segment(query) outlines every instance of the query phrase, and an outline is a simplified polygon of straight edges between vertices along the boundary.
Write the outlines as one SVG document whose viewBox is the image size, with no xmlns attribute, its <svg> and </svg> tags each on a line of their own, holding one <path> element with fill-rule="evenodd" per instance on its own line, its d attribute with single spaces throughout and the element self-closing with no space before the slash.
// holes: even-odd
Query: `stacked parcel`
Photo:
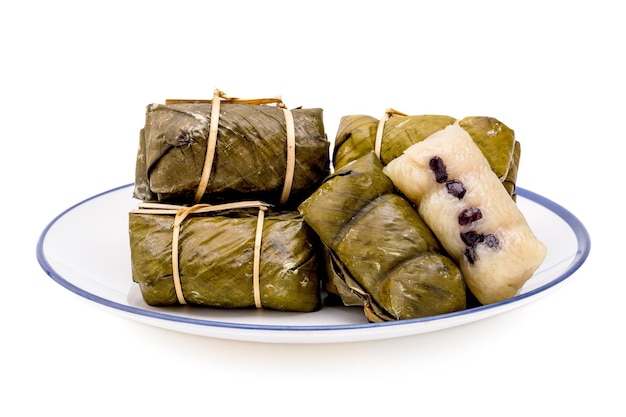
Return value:
<svg viewBox="0 0 626 417">
<path fill-rule="evenodd" d="M 134 197 L 146 203 L 130 213 L 129 226 L 133 280 L 139 284 L 144 300 L 150 305 L 193 304 L 226 308 L 253 307 L 292 311 L 314 311 L 321 306 L 317 256 L 318 239 L 294 208 L 317 188 L 329 173 L 329 143 L 325 135 L 321 109 L 287 109 L 279 98 L 243 99 L 229 97 L 217 89 L 213 99 L 207 102 L 195 100 L 173 100 L 147 107 L 145 127 L 141 130 L 137 159 Z"/>
</svg>

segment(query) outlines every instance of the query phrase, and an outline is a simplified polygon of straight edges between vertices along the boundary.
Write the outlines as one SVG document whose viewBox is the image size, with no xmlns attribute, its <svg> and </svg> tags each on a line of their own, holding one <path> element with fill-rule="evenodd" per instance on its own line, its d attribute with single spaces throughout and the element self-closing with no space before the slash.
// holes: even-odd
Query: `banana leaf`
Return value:
<svg viewBox="0 0 626 417">
<path fill-rule="evenodd" d="M 300 213 L 321 239 L 327 253 L 330 264 L 326 267 L 331 272 L 325 289 L 331 294 L 338 295 L 346 306 L 362 306 L 369 321 L 373 322 L 406 319 L 436 315 L 464 309 L 466 305 L 466 287 L 460 271 L 453 261 L 446 255 L 438 241 L 407 199 L 396 193 L 393 183 L 382 171 L 382 164 L 372 151 L 346 165 L 329 176 L 322 186 L 299 206 Z"/>
<path fill-rule="evenodd" d="M 136 167 L 134 197 L 143 201 L 154 201 L 185 204 L 191 201 L 218 203 L 243 200 L 261 200 L 273 204 L 279 203 L 283 186 L 286 180 L 287 146 L 286 120 L 282 109 L 272 105 L 230 103 L 220 105 L 217 140 L 208 184 L 200 199 L 195 199 L 195 194 L 199 187 L 205 163 L 213 103 L 179 103 L 147 105 L 145 124 L 140 133 Z M 297 108 L 292 110 L 295 136 L 295 167 L 289 199 L 285 207 L 291 204 L 293 208 L 316 189 L 330 172 L 329 142 L 324 131 L 322 109 L 316 108 L 309 109 Z"/>
<path fill-rule="evenodd" d="M 521 147 L 519 142 L 515 138 L 514 131 L 501 122 L 494 118 L 474 116 L 462 119 L 459 124 L 471 137 L 487 160 L 492 170 L 503 184 L 510 195 L 515 199 L 516 195 L 515 188 L 521 153 Z"/>
<path fill-rule="evenodd" d="M 455 122 L 455 118 L 442 115 L 426 115 L 408 116 L 395 114 L 385 121 L 381 145 L 380 158 L 384 165 L 402 154 L 404 150 L 413 144 L 422 140 L 431 134 Z M 336 137 L 333 153 L 333 167 L 338 169 L 349 162 L 375 150 L 375 141 L 379 120 L 371 116 L 361 115 L 348 115 L 341 118 Z"/>
<path fill-rule="evenodd" d="M 262 234 L 258 262 L 258 285 L 255 290 L 255 243 L 258 218 L 258 210 L 242 209 L 211 213 L 192 213 L 181 221 L 176 248 L 178 255 L 173 260 L 173 229 L 176 216 L 168 212 L 162 215 L 158 209 L 135 209 L 129 213 L 129 231 L 131 252 L 132 278 L 139 286 L 144 300 L 148 305 L 159 306 L 187 304 L 221 308 L 261 308 L 284 311 L 301 312 L 315 311 L 321 307 L 321 289 L 318 258 L 319 240 L 297 211 L 267 211 L 263 217 Z M 174 262 L 176 262 L 182 296 L 182 302 L 177 295 L 174 277 Z"/>
<path fill-rule="evenodd" d="M 491 167 L 512 197 L 516 195 L 515 187 L 521 148 L 515 138 L 514 131 L 495 118 L 479 116 L 471 116 L 458 121 L 453 117 L 442 115 L 406 115 L 394 113 L 384 121 L 379 156 L 384 166 L 401 155 L 408 147 L 423 140 L 432 134 L 443 129 L 447 126 L 458 122 L 470 135 L 489 162 Z M 364 115 L 350 115 L 342 117 L 337 133 L 333 155 L 333 167 L 338 169 L 347 163 L 375 149 L 376 136 L 380 120 L 373 117 Z"/>
</svg>

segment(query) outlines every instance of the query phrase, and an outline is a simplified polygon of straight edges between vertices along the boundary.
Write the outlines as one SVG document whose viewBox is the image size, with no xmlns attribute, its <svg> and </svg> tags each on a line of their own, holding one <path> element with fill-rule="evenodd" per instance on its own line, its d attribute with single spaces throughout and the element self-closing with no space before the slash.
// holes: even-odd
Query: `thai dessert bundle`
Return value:
<svg viewBox="0 0 626 417">
<path fill-rule="evenodd" d="M 217 89 L 212 100 L 172 100 L 147 106 L 145 124 L 140 133 L 133 197 L 141 201 L 129 214 L 132 277 L 147 304 L 161 307 L 189 304 L 212 308 L 252 308 L 305 313 L 336 305 L 361 309 L 367 322 L 413 319 L 460 311 L 478 304 L 493 304 L 514 296 L 540 266 L 546 255 L 546 246 L 535 236 L 516 204 L 516 182 L 521 148 L 512 129 L 493 117 L 469 117 L 458 119 L 443 115 L 408 115 L 389 108 L 381 119 L 361 114 L 341 117 L 333 147 L 326 136 L 321 107 L 288 109 L 279 97 L 251 99 L 232 98 Z"/>
<path fill-rule="evenodd" d="M 181 203 L 196 202 L 223 202 L 254 198 L 273 204 L 297 204 L 317 188 L 329 173 L 329 142 L 326 137 L 320 108 L 305 108 L 287 109 L 279 98 L 243 99 L 229 97 L 218 91 L 214 100 L 207 102 L 196 100 L 169 100 L 164 104 L 147 105 L 145 125 L 141 130 L 137 162 L 134 196 L 139 199 Z"/>
<path fill-rule="evenodd" d="M 133 276 L 140 286 L 145 301 L 152 305 L 190 304 L 224 308 L 239 308 L 252 307 L 286 311 L 316 311 L 321 305 L 316 244 L 317 237 L 298 214 L 292 211 L 271 211 L 266 203 L 250 201 L 241 203 L 213 205 L 201 204 L 185 207 L 142 204 L 130 213 L 131 253 Z"/>
<path fill-rule="evenodd" d="M 466 309 L 466 288 L 459 268 L 443 250 L 437 239 L 407 200 L 396 193 L 393 183 L 383 172 L 383 166 L 378 158 L 371 152 L 336 171 L 299 209 L 304 218 L 316 232 L 327 249 L 332 263 L 328 276 L 328 290 L 340 296 L 345 304 L 363 306 L 366 315 L 370 321 L 396 320 L 441 314 Z"/>
</svg>

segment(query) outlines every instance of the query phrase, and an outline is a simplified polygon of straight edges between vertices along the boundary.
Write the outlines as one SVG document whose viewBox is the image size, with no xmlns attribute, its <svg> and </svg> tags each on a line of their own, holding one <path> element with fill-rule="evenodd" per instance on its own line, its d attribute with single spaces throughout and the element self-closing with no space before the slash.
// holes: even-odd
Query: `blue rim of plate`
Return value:
<svg viewBox="0 0 626 417">
<path fill-rule="evenodd" d="M 420 318 L 374 323 L 319 325 L 272 325 L 237 323 L 194 318 L 153 311 L 119 303 L 89 292 L 73 284 L 57 273 L 47 260 L 43 247 L 47 234 L 57 221 L 76 208 L 95 199 L 134 185 L 130 183 L 100 193 L 86 199 L 68 208 L 53 219 L 43 230 L 37 243 L 36 254 L 39 263 L 42 268 L 54 281 L 74 293 L 89 300 L 120 311 L 149 318 L 193 325 L 244 330 L 285 331 L 327 331 L 369 329 L 383 327 L 423 323 L 463 316 L 501 307 L 530 298 L 555 286 L 569 277 L 580 268 L 589 255 L 591 245 L 590 236 L 587 230 L 580 220 L 567 209 L 547 198 L 526 189 L 517 187 L 517 194 L 550 210 L 564 220 L 571 228 L 575 234 L 578 244 L 577 251 L 568 268 L 557 278 L 548 283 L 522 294 L 500 302 L 450 313 Z"/>
</svg>

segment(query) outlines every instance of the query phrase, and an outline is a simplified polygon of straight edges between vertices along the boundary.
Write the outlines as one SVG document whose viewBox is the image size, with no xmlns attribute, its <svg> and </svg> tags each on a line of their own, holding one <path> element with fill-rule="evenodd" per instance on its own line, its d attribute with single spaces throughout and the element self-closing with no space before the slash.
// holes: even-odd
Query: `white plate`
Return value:
<svg viewBox="0 0 626 417">
<path fill-rule="evenodd" d="M 174 307 L 150 307 L 143 302 L 138 286 L 132 281 L 128 229 L 128 212 L 138 204 L 132 197 L 132 183 L 94 196 L 71 207 L 55 218 L 43 231 L 37 246 L 37 258 L 42 268 L 58 283 L 74 293 L 128 317 L 151 325 L 192 334 L 236 340 L 285 343 L 321 343 L 363 341 L 412 335 L 456 326 L 486 318 L 518 307 L 553 289 L 576 271 L 585 261 L 590 250 L 590 238 L 583 224 L 569 211 L 548 199 L 527 190 L 518 188 L 518 205 L 536 234 L 548 247 L 548 256 L 540 268 L 515 297 L 501 302 L 453 313 L 417 319 L 372 324 L 367 322 L 361 308 L 325 307 L 315 313 L 290 313 L 251 309 L 224 310 L 186 306 Z"/>
</svg>

